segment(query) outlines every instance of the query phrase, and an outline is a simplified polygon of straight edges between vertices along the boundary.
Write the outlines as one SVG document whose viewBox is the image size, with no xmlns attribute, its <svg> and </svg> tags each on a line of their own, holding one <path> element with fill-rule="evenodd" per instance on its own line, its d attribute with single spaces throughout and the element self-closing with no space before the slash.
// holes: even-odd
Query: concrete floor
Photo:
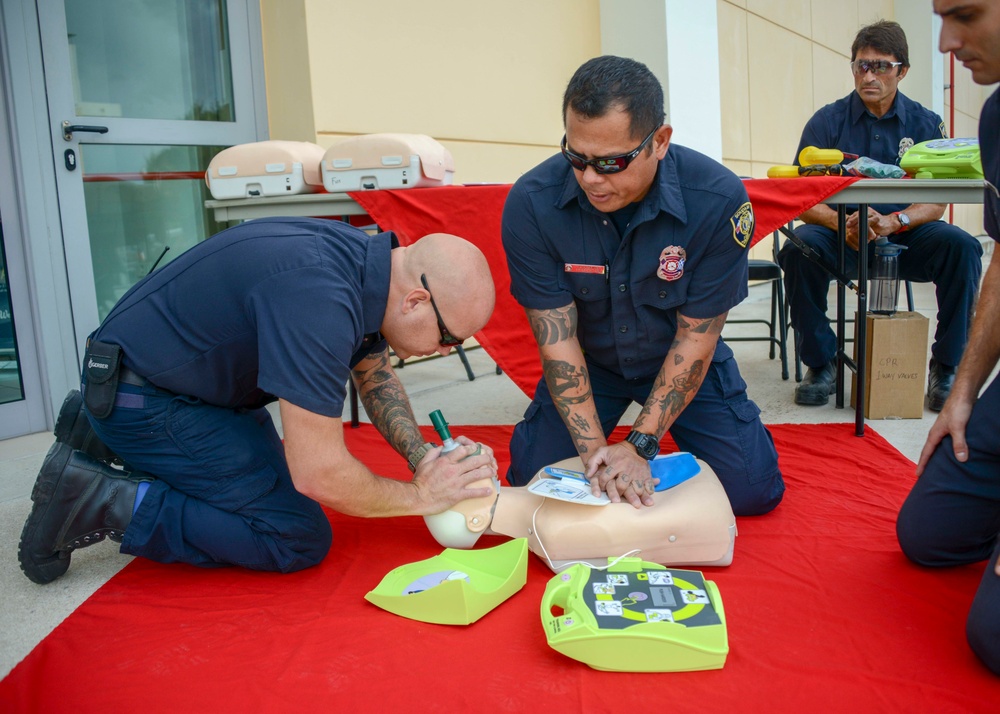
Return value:
<svg viewBox="0 0 1000 714">
<path fill-rule="evenodd" d="M 74 553 L 68 573 L 48 586 L 33 585 L 20 571 L 16 554 L 21 530 L 30 508 L 29 494 L 39 467 L 54 438 L 49 432 L 0 441 L 0 603 L 0 677 L 4 676 L 63 619 L 129 561 L 109 541 Z M 482 349 L 467 352 L 477 379 L 468 381 L 457 355 L 408 365 L 399 372 L 420 422 L 429 424 L 428 413 L 440 408 L 452 425 L 517 423 L 530 400 L 504 375 L 496 375 L 494 363 Z M 792 379 L 786 382 L 781 379 L 779 361 L 767 359 L 767 344 L 762 342 L 732 342 L 750 396 L 760 406 L 765 424 L 854 422 L 854 410 L 834 408 L 833 401 L 822 407 L 803 407 L 793 404 L 794 370 L 789 356 Z M 871 421 L 869 425 L 909 458 L 916 462 L 935 414 L 926 410 L 922 419 Z M 748 299 L 731 312 L 731 319 L 760 317 L 769 313 L 770 287 L 763 285 L 752 287 Z M 936 304 L 932 285 L 914 285 L 916 309 L 930 318 L 933 335 Z M 762 325 L 730 325 L 724 335 L 761 334 Z M 625 422 L 633 420 L 636 412 L 626 414 Z"/>
</svg>

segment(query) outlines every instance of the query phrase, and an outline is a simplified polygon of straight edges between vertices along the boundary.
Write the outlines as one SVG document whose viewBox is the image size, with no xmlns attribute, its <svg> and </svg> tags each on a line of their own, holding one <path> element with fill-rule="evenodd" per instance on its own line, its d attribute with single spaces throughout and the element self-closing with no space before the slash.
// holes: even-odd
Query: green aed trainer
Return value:
<svg viewBox="0 0 1000 714">
<path fill-rule="evenodd" d="M 900 159 L 899 165 L 909 176 L 919 179 L 937 178 L 980 179 L 984 178 L 979 143 L 976 138 L 941 138 L 914 144 Z"/>
<path fill-rule="evenodd" d="M 585 564 L 577 564 L 556 575 L 548 582 L 541 604 L 541 617 L 549 645 L 559 652 L 599 670 L 631 672 L 673 672 L 718 669 L 724 667 L 729 647 L 724 610 L 718 588 L 698 571 L 672 569 L 636 558 L 623 558 L 605 570 L 594 569 Z"/>
<path fill-rule="evenodd" d="M 522 588 L 527 579 L 527 539 L 519 538 L 495 547 L 476 550 L 445 549 L 441 554 L 426 560 L 399 566 L 388 573 L 376 587 L 365 595 L 365 599 L 383 609 L 406 618 L 437 624 L 467 625 L 474 622 Z"/>
</svg>

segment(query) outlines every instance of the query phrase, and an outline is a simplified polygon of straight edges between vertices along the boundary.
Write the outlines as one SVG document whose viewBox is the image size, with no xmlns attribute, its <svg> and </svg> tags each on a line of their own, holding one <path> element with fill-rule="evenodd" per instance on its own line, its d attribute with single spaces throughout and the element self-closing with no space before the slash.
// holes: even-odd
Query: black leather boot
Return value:
<svg viewBox="0 0 1000 714">
<path fill-rule="evenodd" d="M 69 566 L 71 551 L 99 542 L 106 537 L 120 543 L 131 519 L 134 502 L 139 483 L 152 480 L 131 475 L 102 463 L 58 440 L 47 454 L 31 495 L 33 506 L 22 532 L 18 555 L 21 568 L 30 580 L 40 584 L 48 583 L 65 573 Z"/>
<path fill-rule="evenodd" d="M 67 444 L 73 449 L 83 451 L 98 460 L 108 463 L 121 463 L 120 458 L 98 438 L 91 425 L 83 408 L 84 403 L 82 393 L 75 389 L 68 393 L 60 410 L 55 424 L 54 433 L 57 441 Z"/>
<path fill-rule="evenodd" d="M 927 393 L 928 399 L 928 408 L 936 413 L 941 411 L 951 391 L 955 377 L 956 367 L 945 365 L 932 358 L 929 365 L 928 389 Z"/>
<path fill-rule="evenodd" d="M 820 368 L 809 367 L 807 373 L 795 390 L 794 400 L 796 404 L 815 406 L 828 404 L 830 394 L 835 390 L 836 378 L 836 362 L 832 361 Z"/>
</svg>

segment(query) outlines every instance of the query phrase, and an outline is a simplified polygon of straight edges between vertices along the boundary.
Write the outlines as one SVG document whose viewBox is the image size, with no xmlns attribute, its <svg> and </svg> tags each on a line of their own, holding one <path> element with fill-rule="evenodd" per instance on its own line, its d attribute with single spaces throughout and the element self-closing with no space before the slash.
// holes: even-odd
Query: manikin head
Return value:
<svg viewBox="0 0 1000 714">
<path fill-rule="evenodd" d="M 490 487 L 494 490 L 490 496 L 470 499 L 460 502 L 447 511 L 430 516 L 425 516 L 425 522 L 436 541 L 444 547 L 460 549 L 469 549 L 473 547 L 481 535 L 485 532 L 492 522 L 500 491 L 499 480 L 495 478 L 470 483 L 470 488 Z"/>
<path fill-rule="evenodd" d="M 427 235 L 409 246 L 393 249 L 389 294 L 381 331 L 393 351 L 400 359 L 437 353 L 445 354 L 485 326 L 492 313 L 495 301 L 495 290 L 488 262 L 482 252 L 470 242 L 454 235 L 440 233 Z"/>
</svg>

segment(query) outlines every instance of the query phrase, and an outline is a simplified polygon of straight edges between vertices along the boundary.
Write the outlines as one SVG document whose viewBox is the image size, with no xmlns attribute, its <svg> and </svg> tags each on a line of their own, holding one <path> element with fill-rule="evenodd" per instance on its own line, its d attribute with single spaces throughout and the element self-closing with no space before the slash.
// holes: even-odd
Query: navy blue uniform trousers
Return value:
<svg viewBox="0 0 1000 714">
<path fill-rule="evenodd" d="M 719 478 L 737 515 L 755 515 L 772 511 L 781 500 L 784 488 L 771 435 L 760 420 L 760 408 L 746 395 L 746 387 L 734 358 L 720 362 L 712 362 L 696 395 L 670 428 L 670 434 L 681 450 L 690 452 L 710 465 Z M 577 455 L 577 450 L 542 378 L 537 386 L 535 396 L 523 418 L 515 427 L 510 445 L 511 465 L 506 478 L 511 485 L 523 486 L 544 466 Z M 644 404 L 656 378 L 630 380 L 588 361 L 587 366 L 596 407 L 606 438 L 618 424 L 623 414 L 633 402 Z"/>
<path fill-rule="evenodd" d="M 1000 578 L 994 571 L 1000 552 L 1000 386 L 1000 379 L 995 379 L 975 405 L 966 429 L 969 457 L 965 464 L 955 460 L 951 436 L 942 440 L 902 507 L 897 520 L 897 534 L 902 550 L 912 561 L 925 566 L 940 567 L 963 565 L 989 560 L 968 615 L 966 633 L 971 648 L 994 673 L 1000 675 Z"/>
<path fill-rule="evenodd" d="M 961 229 L 941 221 L 934 221 L 891 237 L 892 242 L 907 246 L 899 258 L 899 280 L 934 283 L 938 305 L 937 326 L 931 352 L 938 362 L 957 367 L 965 347 L 982 271 L 982 247 L 979 241 Z M 791 241 L 786 241 L 779 254 L 778 261 L 784 274 L 786 296 L 791 323 L 795 331 L 799 356 L 807 367 L 819 368 L 832 361 L 836 353 L 836 336 L 827 317 L 829 283 L 833 278 L 828 271 L 810 260 Z M 821 226 L 806 224 L 795 229 L 795 235 L 811 247 L 833 268 L 837 265 L 839 242 L 835 232 Z M 857 251 L 848 248 L 845 257 L 845 274 L 857 276 Z M 869 258 L 874 259 L 874 244 L 869 243 Z"/>
<path fill-rule="evenodd" d="M 326 556 L 332 541 L 331 525 L 319 504 L 299 493 L 294 487 L 284 456 L 283 446 L 267 410 L 236 410 L 212 406 L 195 399 L 160 390 L 148 383 L 142 387 L 121 383 L 113 412 L 105 419 L 89 418 L 98 437 L 125 461 L 127 468 L 145 472 L 155 477 L 125 532 L 120 551 L 161 562 L 182 562 L 200 566 L 238 565 L 254 570 L 292 572 L 317 564 Z"/>
</svg>

